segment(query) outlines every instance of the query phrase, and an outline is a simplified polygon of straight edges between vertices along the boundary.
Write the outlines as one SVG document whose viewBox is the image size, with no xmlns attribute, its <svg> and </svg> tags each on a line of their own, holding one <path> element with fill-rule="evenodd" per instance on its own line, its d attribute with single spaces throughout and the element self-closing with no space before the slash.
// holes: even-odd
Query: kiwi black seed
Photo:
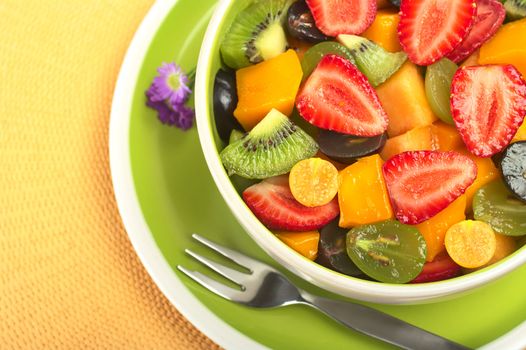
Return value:
<svg viewBox="0 0 526 350">
<path fill-rule="evenodd" d="M 526 0 L 507 0 L 504 4 L 504 6 L 506 10 L 507 16 L 509 20 L 517 20 L 526 17 Z"/>
<path fill-rule="evenodd" d="M 298 161 L 315 156 L 319 147 L 312 137 L 290 121 L 288 117 L 277 110 L 273 110 L 247 134 L 227 146 L 220 154 L 221 160 L 229 175 L 235 174 L 248 179 L 262 179 L 287 173 Z"/>
<path fill-rule="evenodd" d="M 371 85 L 378 86 L 384 82 L 400 68 L 407 59 L 407 54 L 402 51 L 394 53 L 388 52 L 372 41 L 362 37 L 353 35 L 340 35 L 337 40 L 348 48 L 353 56 L 360 71 L 368 78 Z"/>
<path fill-rule="evenodd" d="M 237 15 L 227 33 L 221 45 L 220 51 L 225 64 L 232 68 L 237 69 L 241 68 L 270 59 L 285 51 L 288 45 L 284 28 L 287 16 L 287 11 L 294 0 L 257 0 Z"/>
</svg>

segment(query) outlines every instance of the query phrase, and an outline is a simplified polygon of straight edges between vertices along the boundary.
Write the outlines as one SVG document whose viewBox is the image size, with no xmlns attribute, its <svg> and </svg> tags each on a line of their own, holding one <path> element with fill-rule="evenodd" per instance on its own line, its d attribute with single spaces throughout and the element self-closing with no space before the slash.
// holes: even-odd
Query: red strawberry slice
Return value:
<svg viewBox="0 0 526 350">
<path fill-rule="evenodd" d="M 468 157 L 456 152 L 422 151 L 411 151 L 399 154 L 389 159 L 383 166 L 383 172 L 391 203 L 395 212 L 396 217 L 400 222 L 413 225 L 421 223 L 437 214 L 465 192 L 468 187 L 474 182 L 477 174 L 477 165 Z"/>
<path fill-rule="evenodd" d="M 438 281 L 448 279 L 455 277 L 459 275 L 461 271 L 461 267 L 452 260 L 447 253 L 443 253 L 435 258 L 432 262 L 428 262 L 424 264 L 423 271 L 410 283 L 422 283 Z"/>
<path fill-rule="evenodd" d="M 503 150 L 510 142 L 523 121 L 526 114 L 526 83 L 518 70 L 513 65 L 487 65 L 483 66 L 461 67 L 453 77 L 451 91 L 451 109 L 456 126 L 463 140 L 470 152 L 479 157 L 489 157 Z"/>
<path fill-rule="evenodd" d="M 449 59 L 457 63 L 461 62 L 468 57 L 495 34 L 502 24 L 506 16 L 506 12 L 502 3 L 496 0 L 477 0 L 477 14 L 471 30 L 467 36 L 457 48 L 452 52 L 447 55 Z"/>
<path fill-rule="evenodd" d="M 305 120 L 320 128 L 358 136 L 374 136 L 382 134 L 387 129 L 388 121 L 387 115 L 383 109 L 376 93 L 364 75 L 349 61 L 336 55 L 326 55 L 320 62 L 303 87 L 296 100 L 297 109 Z"/>
<path fill-rule="evenodd" d="M 246 189 L 243 193 L 243 199 L 247 205 L 258 219 L 268 228 L 274 230 L 299 231 L 305 231 L 316 230 L 326 225 L 339 214 L 339 207 L 337 198 L 324 206 L 316 207 L 308 207 L 304 206 L 295 200 L 290 190 L 287 176 L 280 176 L 267 179 Z"/>
<path fill-rule="evenodd" d="M 322 32 L 326 35 L 334 37 L 340 34 L 361 34 L 371 25 L 375 18 L 377 9 L 377 4 L 376 0 L 305 0 L 311 11 L 317 27 Z"/>
<path fill-rule="evenodd" d="M 400 42 L 411 61 L 419 65 L 427 66 L 431 64 L 453 51 L 467 35 L 473 23 L 476 12 L 476 5 L 475 0 L 403 0 L 401 4 L 398 31 Z"/>
</svg>

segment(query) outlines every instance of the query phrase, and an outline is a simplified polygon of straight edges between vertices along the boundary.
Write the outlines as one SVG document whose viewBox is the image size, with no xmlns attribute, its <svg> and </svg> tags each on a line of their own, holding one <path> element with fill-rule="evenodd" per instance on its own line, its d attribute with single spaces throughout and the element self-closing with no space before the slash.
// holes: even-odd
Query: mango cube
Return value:
<svg viewBox="0 0 526 350">
<path fill-rule="evenodd" d="M 401 135 L 388 139 L 385 145 L 381 150 L 380 155 L 385 161 L 397 154 L 408 151 L 427 150 L 435 150 L 437 147 L 435 140 L 434 130 L 433 125 L 426 126 L 413 129 Z"/>
<path fill-rule="evenodd" d="M 397 52 L 402 50 L 398 36 L 398 24 L 400 20 L 399 12 L 394 9 L 384 9 L 378 11 L 374 21 L 371 25 L 362 35 L 364 37 L 375 42 L 389 52 Z"/>
</svg>

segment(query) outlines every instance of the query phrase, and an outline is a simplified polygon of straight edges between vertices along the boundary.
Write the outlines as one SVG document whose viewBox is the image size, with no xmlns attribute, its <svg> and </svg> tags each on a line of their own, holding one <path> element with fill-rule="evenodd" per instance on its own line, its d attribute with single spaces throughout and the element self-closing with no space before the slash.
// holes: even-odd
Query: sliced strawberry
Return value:
<svg viewBox="0 0 526 350">
<path fill-rule="evenodd" d="M 275 230 L 298 231 L 303 231 L 316 230 L 324 226 L 336 217 L 339 213 L 339 206 L 336 198 L 328 204 L 318 207 L 308 207 L 304 206 L 295 200 L 290 190 L 287 176 L 280 176 L 267 179 L 246 189 L 243 193 L 243 198 L 245 202 L 254 214 L 267 228 Z"/>
<path fill-rule="evenodd" d="M 361 34 L 371 25 L 375 18 L 377 10 L 377 4 L 376 0 L 305 0 L 311 11 L 316 24 L 317 28 L 326 35 L 334 37 L 340 34 Z"/>
<path fill-rule="evenodd" d="M 410 283 L 422 283 L 438 281 L 448 279 L 455 277 L 459 275 L 461 271 L 461 267 L 452 260 L 447 253 L 443 253 L 436 257 L 432 262 L 428 262 L 424 264 L 423 271 Z"/>
<path fill-rule="evenodd" d="M 320 62 L 303 87 L 296 100 L 297 108 L 303 118 L 312 124 L 320 128 L 358 136 L 374 136 L 382 134 L 387 129 L 388 121 L 387 115 L 383 109 L 376 93 L 364 75 L 349 61 L 336 55 L 326 55 Z"/>
<path fill-rule="evenodd" d="M 468 35 L 457 48 L 447 55 L 449 59 L 457 63 L 461 62 L 468 57 L 484 43 L 493 36 L 502 24 L 506 16 L 506 12 L 502 3 L 496 0 L 477 0 L 477 14 L 472 27 Z"/>
<path fill-rule="evenodd" d="M 453 51 L 467 35 L 473 23 L 476 12 L 476 5 L 475 0 L 403 0 L 401 4 L 398 31 L 400 43 L 410 58 L 415 64 L 426 66 L 431 64 Z"/>
<path fill-rule="evenodd" d="M 383 166 L 383 172 L 390 199 L 397 219 L 403 223 L 412 225 L 421 223 L 437 214 L 465 192 L 475 179 L 477 174 L 477 165 L 468 157 L 456 152 L 422 151 L 411 151 L 399 154 L 389 159 Z"/>
<path fill-rule="evenodd" d="M 488 65 L 482 66 L 461 67 L 453 77 L 451 92 L 451 108 L 454 121 L 461 136 L 468 149 L 475 155 L 481 157 L 489 157 L 499 152 L 509 144 L 526 115 L 526 83 L 518 70 L 513 65 Z"/>
</svg>

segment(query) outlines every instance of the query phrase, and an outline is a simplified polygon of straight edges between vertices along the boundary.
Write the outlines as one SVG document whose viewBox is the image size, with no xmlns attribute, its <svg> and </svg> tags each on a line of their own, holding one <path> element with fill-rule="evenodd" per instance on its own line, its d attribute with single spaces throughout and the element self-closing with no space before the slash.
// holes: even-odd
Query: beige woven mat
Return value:
<svg viewBox="0 0 526 350">
<path fill-rule="evenodd" d="M 0 0 L 0 349 L 39 349 L 46 348 L 69 349 L 208 349 L 217 347 L 185 320 L 166 300 L 149 278 L 131 247 L 119 217 L 113 195 L 108 162 L 108 128 L 110 107 L 115 81 L 125 52 L 137 27 L 153 2 L 148 0 Z"/>
</svg>

